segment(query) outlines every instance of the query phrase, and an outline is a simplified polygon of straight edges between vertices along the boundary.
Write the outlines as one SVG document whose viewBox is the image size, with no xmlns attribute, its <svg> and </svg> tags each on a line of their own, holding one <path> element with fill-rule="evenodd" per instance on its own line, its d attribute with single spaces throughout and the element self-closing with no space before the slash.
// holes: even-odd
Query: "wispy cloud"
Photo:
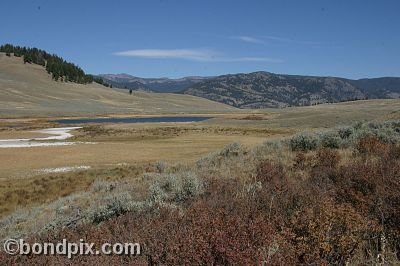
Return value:
<svg viewBox="0 0 400 266">
<path fill-rule="evenodd" d="M 213 50 L 199 49 L 140 49 L 136 50 L 132 50 L 124 51 L 114 53 L 112 54 L 117 56 L 134 57 L 142 58 L 159 59 L 182 59 L 194 61 L 207 62 L 272 62 L 282 62 L 282 60 L 274 58 L 258 56 L 256 57 L 247 56 L 243 57 L 227 57 L 218 52 Z"/>
<path fill-rule="evenodd" d="M 265 44 L 267 43 L 263 40 L 256 38 L 248 36 L 232 36 L 229 38 L 239 40 L 244 42 L 258 44 Z"/>
<path fill-rule="evenodd" d="M 289 38 L 277 36 L 265 35 L 263 38 L 274 41 L 284 42 L 288 43 L 301 44 L 318 45 L 319 44 L 318 42 L 310 41 L 297 40 Z"/>
<path fill-rule="evenodd" d="M 297 40 L 289 38 L 277 36 L 267 35 L 255 37 L 247 36 L 242 36 L 231 36 L 228 38 L 238 40 L 249 43 L 267 45 L 267 44 L 271 44 L 274 42 L 289 43 L 293 44 L 310 45 L 319 45 L 320 43 L 312 41 L 309 41 Z"/>
<path fill-rule="evenodd" d="M 217 61 L 222 62 L 265 62 L 280 63 L 284 62 L 282 59 L 266 57 L 237 57 L 235 58 L 218 58 Z"/>
<path fill-rule="evenodd" d="M 145 58 L 166 59 L 170 58 L 177 59 L 184 59 L 198 61 L 207 61 L 211 60 L 217 56 L 219 56 L 215 52 L 210 50 L 192 49 L 141 49 L 137 50 L 131 50 L 113 53 L 118 56 L 138 57 Z"/>
</svg>

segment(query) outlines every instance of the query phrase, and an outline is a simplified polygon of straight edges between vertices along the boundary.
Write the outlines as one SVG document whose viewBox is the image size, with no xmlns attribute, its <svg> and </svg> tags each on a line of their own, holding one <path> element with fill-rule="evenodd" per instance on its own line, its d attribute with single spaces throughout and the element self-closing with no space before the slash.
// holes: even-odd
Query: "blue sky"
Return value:
<svg viewBox="0 0 400 266">
<path fill-rule="evenodd" d="M 144 1 L 38 0 L 4 0 L 1 6 L 0 23 L 1 27 L 0 42 L 41 48 L 61 56 L 79 65 L 88 73 L 126 73 L 143 77 L 177 77 L 197 75 L 205 76 L 263 70 L 278 73 L 333 76 L 352 78 L 390 76 L 400 76 L 400 0 L 375 1 L 369 0 L 345 0 L 327 1 L 323 0 L 261 1 L 216 1 L 172 0 Z"/>
</svg>

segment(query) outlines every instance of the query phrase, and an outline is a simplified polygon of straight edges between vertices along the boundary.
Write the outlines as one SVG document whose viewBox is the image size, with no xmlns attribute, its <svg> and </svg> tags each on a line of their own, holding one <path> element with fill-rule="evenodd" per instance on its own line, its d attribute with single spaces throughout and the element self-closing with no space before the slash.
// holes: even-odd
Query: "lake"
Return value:
<svg viewBox="0 0 400 266">
<path fill-rule="evenodd" d="M 172 122 L 174 123 L 179 122 L 198 122 L 207 120 L 213 117 L 207 117 L 185 116 L 166 116 L 162 117 L 141 117 L 109 118 L 90 118 L 68 119 L 62 119 L 52 121 L 58 123 L 67 125 L 74 124 L 97 123 L 149 123 Z"/>
</svg>

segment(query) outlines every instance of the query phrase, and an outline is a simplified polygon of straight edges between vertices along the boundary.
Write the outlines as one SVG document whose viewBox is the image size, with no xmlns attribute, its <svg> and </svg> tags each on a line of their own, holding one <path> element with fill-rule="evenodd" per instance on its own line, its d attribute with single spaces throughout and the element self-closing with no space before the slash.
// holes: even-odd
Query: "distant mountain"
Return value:
<svg viewBox="0 0 400 266">
<path fill-rule="evenodd" d="M 251 108 L 280 107 L 310 105 L 332 102 L 338 102 L 374 98 L 399 98 L 400 94 L 400 78 L 384 78 L 352 80 L 342 78 L 330 77 L 302 76 L 277 74 L 266 72 L 253 72 L 255 73 L 225 75 L 212 78 L 199 82 L 185 89 L 183 93 L 201 97 L 242 108 Z"/>
<path fill-rule="evenodd" d="M 400 78 L 396 77 L 384 77 L 380 78 L 363 79 L 355 80 L 349 80 L 349 82 L 358 87 L 362 89 L 365 94 L 370 98 L 400 98 Z"/>
<path fill-rule="evenodd" d="M 296 76 L 292 75 L 283 75 L 266 72 L 253 72 L 255 73 L 242 74 L 225 75 L 203 81 L 193 85 L 184 90 L 183 93 L 202 97 L 231 105 L 236 107 L 245 108 L 284 107 L 291 106 L 311 105 L 328 102 L 335 102 L 359 99 L 365 99 L 366 95 L 357 87 L 343 79 L 328 77 Z"/>
<path fill-rule="evenodd" d="M 231 74 L 213 77 L 186 77 L 178 79 L 160 78 L 141 78 L 125 74 L 108 74 L 98 75 L 107 82 L 115 87 L 157 92 L 169 92 L 193 95 L 241 108 L 264 108 L 268 107 L 277 108 L 292 106 L 314 105 L 324 103 L 379 98 L 400 98 L 400 78 L 392 77 L 353 80 L 342 78 L 277 74 L 262 71 L 245 74 Z"/>
<path fill-rule="evenodd" d="M 121 74 L 103 74 L 97 75 L 100 77 L 106 82 L 113 85 L 114 87 L 148 91 L 169 93 L 174 92 L 179 92 L 197 83 L 208 79 L 208 77 L 186 77 L 177 79 L 161 78 L 140 78 L 123 73 Z"/>
</svg>

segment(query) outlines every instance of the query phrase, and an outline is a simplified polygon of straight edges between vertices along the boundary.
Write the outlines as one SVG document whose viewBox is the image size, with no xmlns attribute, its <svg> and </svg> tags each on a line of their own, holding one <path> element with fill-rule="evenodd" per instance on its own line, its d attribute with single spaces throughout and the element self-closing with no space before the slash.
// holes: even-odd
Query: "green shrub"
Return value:
<svg viewBox="0 0 400 266">
<path fill-rule="evenodd" d="M 159 204 L 163 202 L 167 197 L 167 194 L 162 190 L 160 186 L 156 185 L 152 185 L 150 188 L 150 194 L 148 200 L 152 205 L 155 204 Z"/>
<path fill-rule="evenodd" d="M 195 173 L 191 172 L 185 172 L 178 175 L 172 174 L 167 175 L 159 177 L 150 187 L 150 193 L 149 200 L 152 204 L 166 202 L 164 201 L 176 202 L 180 202 L 197 196 L 203 193 L 204 189 L 204 183 Z"/>
<path fill-rule="evenodd" d="M 113 195 L 105 199 L 105 204 L 92 211 L 88 216 L 90 222 L 95 223 L 99 223 L 107 220 L 113 217 L 122 215 L 128 212 L 137 211 L 142 210 L 144 206 L 144 202 L 135 202 L 129 193 L 124 193 L 117 195 Z"/>
<path fill-rule="evenodd" d="M 222 157 L 221 156 L 218 152 L 212 152 L 214 153 L 210 153 L 200 158 L 196 163 L 197 168 L 207 170 L 209 170 L 217 167 L 220 166 Z"/>
<path fill-rule="evenodd" d="M 191 198 L 195 197 L 203 193 L 204 191 L 204 185 L 202 180 L 197 177 L 194 173 L 190 172 L 187 172 L 183 174 L 181 181 L 181 186 L 175 193 L 175 200 L 178 201 L 184 201 Z"/>
<path fill-rule="evenodd" d="M 239 155 L 239 154 L 242 150 L 242 145 L 239 143 L 235 142 L 233 143 L 227 144 L 222 150 L 219 154 L 225 157 L 235 156 Z"/>
<path fill-rule="evenodd" d="M 331 131 L 327 132 L 321 133 L 319 137 L 320 141 L 319 140 L 321 147 L 328 148 L 338 149 L 340 147 L 341 143 L 341 139 L 339 135 L 336 132 Z"/>
<path fill-rule="evenodd" d="M 299 133 L 292 137 L 289 142 L 289 146 L 292 151 L 307 151 L 314 150 L 316 149 L 318 145 L 318 141 L 316 137 L 312 135 L 303 133 Z"/>
<path fill-rule="evenodd" d="M 353 128 L 348 126 L 344 127 L 342 127 L 338 128 L 337 132 L 341 139 L 349 139 L 350 137 L 354 132 Z"/>
<path fill-rule="evenodd" d="M 110 192 L 116 188 L 118 184 L 117 182 L 113 181 L 95 180 L 92 184 L 90 188 L 92 192 Z"/>
</svg>

